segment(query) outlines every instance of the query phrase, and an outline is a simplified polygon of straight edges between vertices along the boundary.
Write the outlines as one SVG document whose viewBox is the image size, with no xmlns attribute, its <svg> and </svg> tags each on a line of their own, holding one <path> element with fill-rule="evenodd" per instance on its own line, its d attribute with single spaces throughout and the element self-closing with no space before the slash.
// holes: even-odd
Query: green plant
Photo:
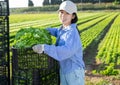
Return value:
<svg viewBox="0 0 120 85">
<path fill-rule="evenodd" d="M 115 64 L 114 63 L 110 63 L 108 66 L 107 65 L 105 69 L 100 71 L 100 74 L 110 76 L 111 75 L 115 75 L 119 74 L 119 72 L 113 68 L 116 66 L 114 66 Z"/>
<path fill-rule="evenodd" d="M 36 44 L 51 44 L 52 42 L 51 36 L 50 35 L 48 31 L 44 29 L 34 28 L 30 27 L 28 28 L 20 29 L 15 36 L 14 45 L 15 48 L 24 48 L 31 47 Z"/>
<path fill-rule="evenodd" d="M 116 5 L 120 4 L 120 1 L 118 0 L 116 0 L 112 3 L 115 5 Z"/>
</svg>

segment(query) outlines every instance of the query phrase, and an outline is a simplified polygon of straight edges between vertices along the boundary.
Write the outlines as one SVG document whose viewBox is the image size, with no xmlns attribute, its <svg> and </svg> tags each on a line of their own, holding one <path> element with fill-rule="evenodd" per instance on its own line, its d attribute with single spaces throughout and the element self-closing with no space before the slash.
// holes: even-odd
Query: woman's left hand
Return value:
<svg viewBox="0 0 120 85">
<path fill-rule="evenodd" d="M 44 49 L 44 44 L 37 44 L 39 45 L 35 45 L 32 47 L 33 51 L 39 54 L 43 53 Z"/>
</svg>

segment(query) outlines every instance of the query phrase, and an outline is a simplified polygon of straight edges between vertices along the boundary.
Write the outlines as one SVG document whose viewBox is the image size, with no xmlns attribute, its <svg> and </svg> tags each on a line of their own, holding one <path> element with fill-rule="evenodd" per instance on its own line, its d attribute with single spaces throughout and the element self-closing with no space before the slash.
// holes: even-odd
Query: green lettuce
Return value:
<svg viewBox="0 0 120 85">
<path fill-rule="evenodd" d="M 40 44 L 52 44 L 52 39 L 50 33 L 45 29 L 43 29 L 30 27 L 28 28 L 24 28 L 23 30 L 23 28 L 18 31 L 15 36 L 14 43 L 14 47 L 17 48 L 29 48 L 33 46 L 33 45 Z"/>
</svg>

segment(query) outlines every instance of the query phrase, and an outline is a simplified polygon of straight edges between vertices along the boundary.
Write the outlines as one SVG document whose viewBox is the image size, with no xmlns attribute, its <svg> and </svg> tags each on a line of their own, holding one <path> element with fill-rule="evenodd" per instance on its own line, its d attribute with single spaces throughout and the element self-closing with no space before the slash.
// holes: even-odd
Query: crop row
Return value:
<svg viewBox="0 0 120 85">
<path fill-rule="evenodd" d="M 98 53 L 97 58 L 101 60 L 101 62 L 103 62 L 107 64 L 112 63 L 117 63 L 115 64 L 120 65 L 120 25 L 119 21 L 120 19 L 120 15 L 119 15 L 114 22 L 111 27 L 109 31 L 102 42 L 100 44 L 98 49 Z"/>
<path fill-rule="evenodd" d="M 96 62 L 99 64 L 98 69 L 94 70 L 95 73 L 98 73 L 104 75 L 109 75 L 107 76 L 112 75 L 116 75 L 120 74 L 119 66 L 120 64 L 120 26 L 119 22 L 120 18 L 120 15 L 116 17 L 114 21 L 110 28 L 110 30 L 109 30 L 104 38 L 99 45 L 98 50 L 98 54 L 96 56 Z"/>
<path fill-rule="evenodd" d="M 23 13 L 21 14 L 11 14 L 9 18 L 10 20 L 10 24 L 14 24 L 24 22 L 22 23 L 30 21 L 43 20 L 47 19 L 45 20 L 49 19 L 53 19 L 57 18 L 57 15 L 54 13 L 49 13 L 49 15 L 48 17 L 48 13 L 37 13 L 39 14 L 35 13 L 37 14 L 31 13 L 33 14 L 28 13 L 30 14 Z"/>
<path fill-rule="evenodd" d="M 90 28 L 103 20 L 111 15 L 112 14 L 106 14 L 108 15 L 97 17 L 95 17 L 95 19 L 89 21 L 78 26 L 78 27 L 81 32 L 89 28 Z"/>
<path fill-rule="evenodd" d="M 81 33 L 81 38 L 83 46 L 83 49 L 87 48 L 87 46 L 89 46 L 92 42 L 92 41 L 96 39 L 99 34 L 100 36 L 100 34 L 112 20 L 116 15 L 115 13 L 114 15 L 112 15 L 109 17 L 98 23 L 94 26 L 87 30 Z"/>
</svg>

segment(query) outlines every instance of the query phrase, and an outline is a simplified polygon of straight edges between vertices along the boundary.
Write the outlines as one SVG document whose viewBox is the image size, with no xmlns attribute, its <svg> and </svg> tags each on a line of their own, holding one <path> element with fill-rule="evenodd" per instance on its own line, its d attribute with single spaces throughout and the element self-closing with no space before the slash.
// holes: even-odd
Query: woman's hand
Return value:
<svg viewBox="0 0 120 85">
<path fill-rule="evenodd" d="M 44 49 L 44 44 L 37 44 L 39 45 L 35 45 L 32 47 L 33 51 L 39 54 L 43 53 Z"/>
</svg>

